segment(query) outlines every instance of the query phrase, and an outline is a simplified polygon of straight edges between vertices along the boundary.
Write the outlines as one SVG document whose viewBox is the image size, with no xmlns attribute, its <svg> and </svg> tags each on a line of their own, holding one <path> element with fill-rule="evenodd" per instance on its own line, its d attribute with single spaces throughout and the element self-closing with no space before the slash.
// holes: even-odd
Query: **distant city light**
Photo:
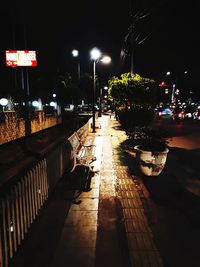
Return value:
<svg viewBox="0 0 200 267">
<path fill-rule="evenodd" d="M 50 103 L 51 108 L 52 107 L 56 107 L 56 103 L 53 101 L 51 102 Z"/>
<path fill-rule="evenodd" d="M 159 86 L 165 86 L 166 85 L 164 81 L 160 83 Z"/>
<path fill-rule="evenodd" d="M 35 100 L 36 101 L 32 101 L 32 106 L 37 108 L 38 106 L 39 108 L 39 102 Z"/>
<path fill-rule="evenodd" d="M 56 94 L 55 93 L 51 96 L 56 97 Z"/>
<path fill-rule="evenodd" d="M 171 74 L 169 70 L 166 74 L 168 76 Z"/>
</svg>

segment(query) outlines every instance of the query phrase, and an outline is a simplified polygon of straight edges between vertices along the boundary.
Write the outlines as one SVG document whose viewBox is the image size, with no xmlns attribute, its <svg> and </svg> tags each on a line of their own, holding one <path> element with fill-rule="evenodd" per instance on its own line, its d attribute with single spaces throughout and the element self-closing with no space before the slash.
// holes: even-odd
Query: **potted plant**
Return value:
<svg viewBox="0 0 200 267">
<path fill-rule="evenodd" d="M 167 146 L 168 141 L 166 132 L 162 128 L 154 126 L 152 126 L 148 127 L 140 128 L 139 144 L 135 145 L 134 148 L 136 152 L 136 156 L 141 172 L 147 176 L 157 176 L 161 173 L 165 166 L 167 159 L 167 155 L 169 151 L 169 149 Z"/>
<path fill-rule="evenodd" d="M 119 120 L 121 124 L 123 130 L 125 130 L 126 134 L 131 142 L 133 148 L 136 152 L 136 157 L 138 161 L 139 167 L 143 174 L 150 176 L 158 176 L 162 171 L 166 163 L 167 157 L 169 150 L 167 146 L 168 140 L 167 138 L 168 134 L 163 128 L 156 126 L 154 122 L 155 114 L 151 109 L 142 107 L 132 109 L 119 112 Z"/>
</svg>

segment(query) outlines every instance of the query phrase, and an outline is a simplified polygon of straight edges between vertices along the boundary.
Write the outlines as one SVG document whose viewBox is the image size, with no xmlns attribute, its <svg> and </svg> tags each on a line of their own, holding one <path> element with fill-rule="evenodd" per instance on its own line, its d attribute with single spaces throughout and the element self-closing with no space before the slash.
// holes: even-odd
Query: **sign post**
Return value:
<svg viewBox="0 0 200 267">
<path fill-rule="evenodd" d="M 5 63 L 7 67 L 21 67 L 22 83 L 22 89 L 26 89 L 27 96 L 25 100 L 25 109 L 24 113 L 25 125 L 25 135 L 30 135 L 31 133 L 30 111 L 29 93 L 29 82 L 28 71 L 28 67 L 36 67 L 37 65 L 36 51 L 26 50 L 6 50 L 5 53 L 6 58 L 6 62 Z M 25 68 L 25 73 L 24 70 L 24 66 Z"/>
</svg>

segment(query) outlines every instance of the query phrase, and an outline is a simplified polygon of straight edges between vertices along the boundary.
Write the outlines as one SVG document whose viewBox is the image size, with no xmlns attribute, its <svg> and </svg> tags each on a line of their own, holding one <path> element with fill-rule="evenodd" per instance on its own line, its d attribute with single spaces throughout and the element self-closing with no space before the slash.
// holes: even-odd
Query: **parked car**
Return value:
<svg viewBox="0 0 200 267">
<path fill-rule="evenodd" d="M 158 108 L 156 112 L 157 114 L 158 119 L 165 118 L 171 118 L 172 116 L 172 110 L 170 108 L 166 107 L 164 108 Z"/>
</svg>

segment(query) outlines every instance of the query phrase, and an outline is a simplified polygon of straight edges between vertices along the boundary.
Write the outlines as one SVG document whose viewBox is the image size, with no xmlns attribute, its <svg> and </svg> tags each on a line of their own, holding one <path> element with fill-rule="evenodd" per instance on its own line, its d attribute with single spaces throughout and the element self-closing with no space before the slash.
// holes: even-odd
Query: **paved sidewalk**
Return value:
<svg viewBox="0 0 200 267">
<path fill-rule="evenodd" d="M 82 193 L 79 198 L 82 201 L 78 204 L 72 204 L 71 200 L 73 192 L 68 190 L 63 181 L 57 186 L 54 194 L 50 199 L 31 230 L 26 242 L 11 265 L 13 267 L 67 267 L 137 267 L 152 267 L 173 266 L 171 265 L 165 265 L 157 246 L 155 243 L 155 237 L 149 224 L 149 213 L 151 216 L 153 205 L 148 206 L 145 200 L 145 189 L 141 190 L 141 186 L 136 178 L 130 171 L 130 166 L 127 165 L 127 159 L 120 144 L 126 140 L 126 135 L 118 127 L 118 123 L 115 119 L 108 116 L 103 116 L 99 119 L 101 124 L 101 128 L 97 129 L 96 133 L 90 133 L 88 139 L 96 144 L 96 156 L 97 160 L 93 163 L 94 169 L 97 173 L 91 178 L 91 191 Z"/>
<path fill-rule="evenodd" d="M 118 267 L 132 266 L 136 267 L 143 266 L 156 267 L 162 266 L 162 260 L 154 244 L 152 233 L 149 227 L 145 216 L 142 202 L 136 185 L 129 173 L 128 167 L 122 163 L 120 158 L 122 153 L 119 147 L 120 142 L 124 141 L 126 137 L 122 131 L 115 130 L 114 126 L 117 122 L 107 116 L 103 116 L 99 118 L 102 128 L 97 130 L 96 134 L 92 134 L 87 138 L 95 138 L 94 142 L 97 148 L 96 153 L 97 160 L 94 164 L 94 170 L 99 170 L 92 179 L 91 192 L 83 192 L 79 198 L 82 202 L 78 205 L 74 204 L 70 208 L 53 261 L 51 267 L 60 267 L 69 266 L 76 267 L 85 266 L 89 267 L 112 266 Z"/>
</svg>

